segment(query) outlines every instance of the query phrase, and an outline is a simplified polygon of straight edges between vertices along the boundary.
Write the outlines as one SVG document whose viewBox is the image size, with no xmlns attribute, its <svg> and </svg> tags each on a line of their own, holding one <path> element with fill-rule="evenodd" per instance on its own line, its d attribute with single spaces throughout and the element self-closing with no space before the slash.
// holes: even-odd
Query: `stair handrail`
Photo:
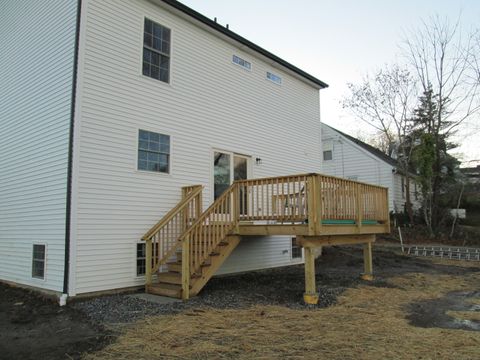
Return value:
<svg viewBox="0 0 480 360">
<path fill-rule="evenodd" d="M 236 181 L 215 200 L 181 236 L 179 240 L 182 244 L 182 298 L 185 300 L 189 298 L 190 282 L 190 277 L 197 272 L 205 261 L 209 258 L 210 254 L 231 231 L 238 225 L 239 221 L 238 186 Z M 202 237 L 207 231 L 206 226 L 212 226 L 208 230 L 208 237 Z M 214 218 L 218 215 L 218 219 Z"/>
<path fill-rule="evenodd" d="M 181 246 L 180 236 L 200 217 L 201 209 L 203 185 L 192 186 L 184 187 L 184 198 L 154 225 L 140 238 L 146 242 L 145 271 L 147 285 L 151 284 L 152 278 L 152 274 L 158 271 L 161 266 L 165 264 Z M 169 225 L 182 226 L 181 232 L 178 237 L 172 240 L 166 239 L 159 236 L 163 229 L 167 229 Z M 190 216 L 194 218 L 191 225 L 189 221 Z M 179 225 L 178 217 L 183 218 L 181 223 Z M 161 248 L 162 254 L 159 253 Z"/>
</svg>

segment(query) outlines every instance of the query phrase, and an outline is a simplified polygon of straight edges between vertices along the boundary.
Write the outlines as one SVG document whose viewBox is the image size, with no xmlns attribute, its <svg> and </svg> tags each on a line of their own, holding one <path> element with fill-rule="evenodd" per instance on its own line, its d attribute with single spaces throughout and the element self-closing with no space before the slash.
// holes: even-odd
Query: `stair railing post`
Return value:
<svg viewBox="0 0 480 360">
<path fill-rule="evenodd" d="M 190 284 L 190 234 L 182 241 L 182 274 L 181 272 L 182 278 L 182 300 L 189 300 Z"/>
<path fill-rule="evenodd" d="M 146 285 L 148 286 L 152 284 L 152 256 L 153 252 L 152 245 L 152 239 L 150 238 L 146 240 L 145 252 L 146 250 L 145 263 L 145 271 Z"/>
</svg>

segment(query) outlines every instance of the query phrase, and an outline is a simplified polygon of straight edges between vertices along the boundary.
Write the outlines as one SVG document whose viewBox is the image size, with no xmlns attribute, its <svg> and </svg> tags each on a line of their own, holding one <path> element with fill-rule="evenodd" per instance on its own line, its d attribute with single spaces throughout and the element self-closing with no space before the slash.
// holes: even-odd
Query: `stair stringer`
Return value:
<svg viewBox="0 0 480 360">
<path fill-rule="evenodd" d="M 218 247 L 214 250 L 218 250 L 219 255 L 214 256 L 210 256 L 210 265 L 203 268 L 202 273 L 199 277 L 191 277 L 191 284 L 190 295 L 194 296 L 198 294 L 220 267 L 238 245 L 241 239 L 241 236 L 235 235 L 226 235 L 225 240 L 229 244 L 225 246 L 216 246 Z"/>
</svg>

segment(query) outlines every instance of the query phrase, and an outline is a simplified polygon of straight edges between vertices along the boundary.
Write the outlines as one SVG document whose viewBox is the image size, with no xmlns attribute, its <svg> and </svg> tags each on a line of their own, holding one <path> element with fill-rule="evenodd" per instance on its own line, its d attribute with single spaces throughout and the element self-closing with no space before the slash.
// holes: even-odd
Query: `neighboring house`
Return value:
<svg viewBox="0 0 480 360">
<path fill-rule="evenodd" d="M 480 165 L 475 166 L 477 167 L 472 167 L 460 168 L 461 173 L 463 174 L 467 182 L 471 184 L 480 184 Z"/>
<path fill-rule="evenodd" d="M 0 273 L 0 279 L 72 296 L 100 291 L 145 285 L 145 244 L 140 241 L 142 235 L 180 200 L 182 186 L 199 184 L 204 186 L 203 208 L 207 207 L 235 179 L 267 177 L 318 171 L 321 160 L 321 141 L 319 92 L 326 84 L 174 0 L 69 0 L 27 1 L 5 0 L 0 3 Z M 292 242 L 292 236 L 279 236 L 242 241 L 218 273 L 225 273 L 302 263 L 302 253 Z M 353 170 L 343 175 L 390 186 L 388 177 L 382 174 L 371 178 Z M 335 144 L 343 136 L 332 134 L 331 144 L 335 161 L 341 156 Z M 372 157 L 382 168 L 395 168 L 383 160 Z M 352 142 L 352 147 L 368 153 Z"/>
<path fill-rule="evenodd" d="M 405 176 L 399 171 L 397 161 L 376 148 L 338 130 L 332 127 L 322 123 L 322 145 L 323 149 L 322 168 L 322 172 L 326 174 L 352 180 L 374 184 L 389 188 L 389 205 L 390 211 L 397 212 L 403 212 L 405 207 L 406 197 L 406 187 Z M 419 191 L 415 182 L 411 179 L 410 189 L 412 205 L 414 209 L 418 209 L 421 205 L 418 199 Z"/>
</svg>

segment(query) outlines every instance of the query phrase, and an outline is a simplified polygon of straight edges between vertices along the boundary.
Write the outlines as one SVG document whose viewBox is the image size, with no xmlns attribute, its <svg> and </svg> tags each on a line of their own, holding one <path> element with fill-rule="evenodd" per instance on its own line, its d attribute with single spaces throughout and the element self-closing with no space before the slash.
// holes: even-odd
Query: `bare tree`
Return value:
<svg viewBox="0 0 480 360">
<path fill-rule="evenodd" d="M 413 221 L 413 213 L 410 196 L 410 162 L 412 151 L 410 144 L 412 139 L 406 140 L 410 135 L 411 123 L 418 97 L 417 88 L 417 83 L 408 70 L 400 68 L 397 64 L 380 70 L 375 73 L 373 78 L 367 75 L 360 85 L 348 84 L 350 93 L 342 102 L 343 107 L 348 109 L 358 118 L 370 125 L 381 134 L 382 143 L 380 144 L 389 156 L 393 155 L 397 158 L 399 170 L 405 178 L 406 192 L 406 208 L 411 221 Z"/>
<path fill-rule="evenodd" d="M 433 92 L 437 110 L 434 117 L 427 128 L 422 130 L 432 135 L 434 151 L 433 172 L 431 187 L 432 228 L 437 228 L 440 217 L 439 199 L 442 189 L 442 160 L 446 155 L 442 143 L 460 127 L 467 120 L 479 115 L 480 109 L 480 70 L 479 61 L 480 39 L 478 30 L 466 35 L 462 33 L 459 21 L 452 23 L 447 19 L 442 19 L 437 16 L 423 23 L 420 29 L 416 29 L 409 34 L 404 42 L 404 52 L 414 75 L 418 80 L 423 93 Z"/>
</svg>

